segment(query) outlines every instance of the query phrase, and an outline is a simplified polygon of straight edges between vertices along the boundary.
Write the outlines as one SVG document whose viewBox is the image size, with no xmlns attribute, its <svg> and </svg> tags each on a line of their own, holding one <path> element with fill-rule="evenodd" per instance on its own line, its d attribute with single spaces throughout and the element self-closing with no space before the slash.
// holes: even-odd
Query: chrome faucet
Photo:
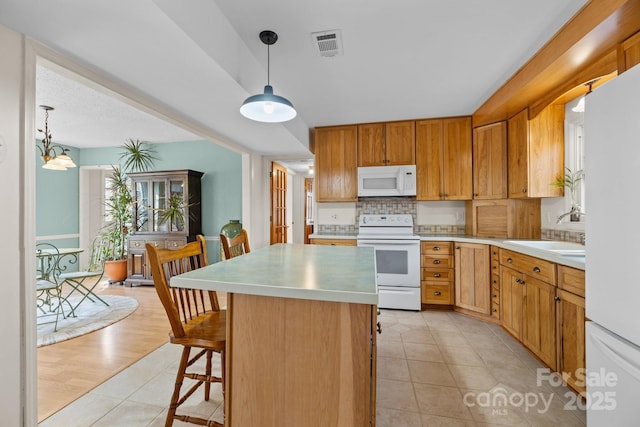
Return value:
<svg viewBox="0 0 640 427">
<path fill-rule="evenodd" d="M 560 224 L 565 217 L 573 215 L 577 215 L 579 217 L 585 217 L 586 215 L 585 213 L 577 211 L 569 211 L 559 216 L 557 220 L 556 224 Z"/>
</svg>

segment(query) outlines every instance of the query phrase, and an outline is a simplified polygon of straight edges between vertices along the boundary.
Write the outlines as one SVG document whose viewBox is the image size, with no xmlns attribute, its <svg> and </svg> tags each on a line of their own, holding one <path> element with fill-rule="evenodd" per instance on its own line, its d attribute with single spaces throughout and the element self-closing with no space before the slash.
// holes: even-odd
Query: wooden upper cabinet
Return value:
<svg viewBox="0 0 640 427">
<path fill-rule="evenodd" d="M 473 133 L 473 199 L 502 199 L 507 198 L 507 123 L 504 121 L 474 128 Z"/>
<path fill-rule="evenodd" d="M 349 201 L 357 201 L 357 125 L 317 128 L 315 132 L 315 155 L 316 175 L 315 179 L 317 195 L 317 201 L 322 202 Z"/>
<path fill-rule="evenodd" d="M 358 125 L 358 166 L 380 166 L 386 164 L 385 129 L 385 123 L 375 123 L 371 124 L 364 124 Z"/>
<path fill-rule="evenodd" d="M 509 119 L 508 124 L 507 150 L 508 154 L 508 198 L 522 198 L 559 197 L 563 195 L 563 189 L 550 184 L 563 174 L 564 168 L 564 105 L 549 105 L 533 119 L 529 119 L 527 108 Z"/>
<path fill-rule="evenodd" d="M 391 122 L 385 124 L 386 150 L 387 165 L 411 165 L 415 164 L 415 121 L 403 121 L 401 122 Z"/>
<path fill-rule="evenodd" d="M 421 120 L 416 122 L 416 147 L 417 187 L 416 200 L 468 200 L 472 198 L 472 160 L 471 117 L 458 117 L 457 118 L 435 119 Z"/>
<path fill-rule="evenodd" d="M 414 121 L 404 121 L 400 122 L 376 123 L 358 125 L 358 166 L 376 166 L 399 165 L 408 165 L 415 164 L 415 128 Z"/>
</svg>

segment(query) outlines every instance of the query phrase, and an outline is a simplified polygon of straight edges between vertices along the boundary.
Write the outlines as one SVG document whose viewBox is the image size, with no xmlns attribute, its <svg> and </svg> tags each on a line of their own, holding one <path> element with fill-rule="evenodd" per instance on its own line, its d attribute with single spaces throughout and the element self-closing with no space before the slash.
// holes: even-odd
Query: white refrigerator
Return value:
<svg viewBox="0 0 640 427">
<path fill-rule="evenodd" d="M 587 405 L 587 427 L 612 426 L 640 426 L 640 66 L 636 66 L 599 87 L 586 96 L 584 124 L 585 148 L 586 223 L 586 317 L 591 320 L 586 324 Z"/>
</svg>

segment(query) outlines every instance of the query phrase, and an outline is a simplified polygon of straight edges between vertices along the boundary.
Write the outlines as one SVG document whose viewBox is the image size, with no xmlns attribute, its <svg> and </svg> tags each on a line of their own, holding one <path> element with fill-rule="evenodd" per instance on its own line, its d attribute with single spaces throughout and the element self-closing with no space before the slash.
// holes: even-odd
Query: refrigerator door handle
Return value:
<svg viewBox="0 0 640 427">
<path fill-rule="evenodd" d="M 638 380 L 640 380 L 640 367 L 628 360 L 609 345 L 601 338 L 594 334 L 591 337 L 594 343 L 599 347 L 601 351 L 605 354 L 612 360 L 622 367 L 627 372 Z"/>
</svg>

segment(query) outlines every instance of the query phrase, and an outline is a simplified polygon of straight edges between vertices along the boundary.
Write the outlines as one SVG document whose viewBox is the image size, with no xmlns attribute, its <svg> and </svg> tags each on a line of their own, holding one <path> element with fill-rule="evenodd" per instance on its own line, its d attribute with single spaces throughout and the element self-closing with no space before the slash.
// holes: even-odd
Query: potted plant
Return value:
<svg viewBox="0 0 640 427">
<path fill-rule="evenodd" d="M 157 158 L 153 149 L 143 142 L 129 139 L 124 145 L 120 158 L 124 162 L 122 167 L 112 166 L 112 174 L 107 180 L 108 193 L 105 202 L 105 213 L 107 225 L 102 229 L 102 249 L 105 273 L 111 283 L 124 281 L 127 276 L 127 235 L 131 229 L 135 229 L 135 224 L 132 224 L 134 202 L 135 198 L 127 175 L 125 171 L 144 171 L 149 169 Z"/>
<path fill-rule="evenodd" d="M 580 182 L 584 179 L 584 171 L 580 170 L 573 172 L 569 167 L 565 167 L 565 172 L 563 176 L 559 176 L 550 184 L 558 187 L 567 188 L 570 193 L 570 201 L 571 205 L 570 210 L 570 221 L 579 221 L 581 211 L 581 207 L 578 201 L 577 191 L 578 191 Z"/>
<path fill-rule="evenodd" d="M 165 208 L 160 211 L 159 220 L 160 224 L 168 223 L 168 227 L 169 231 L 182 231 L 184 228 L 185 217 L 184 216 L 185 211 L 184 196 L 182 193 L 172 193 Z"/>
</svg>

